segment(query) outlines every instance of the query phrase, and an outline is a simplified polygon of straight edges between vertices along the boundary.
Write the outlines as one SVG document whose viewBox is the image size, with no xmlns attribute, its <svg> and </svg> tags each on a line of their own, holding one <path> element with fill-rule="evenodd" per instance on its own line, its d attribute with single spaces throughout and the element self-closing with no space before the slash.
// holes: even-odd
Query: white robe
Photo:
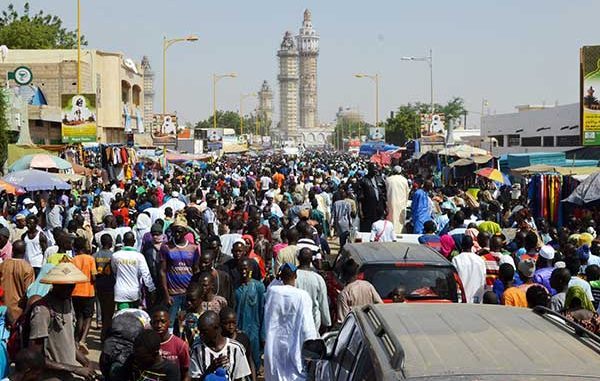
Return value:
<svg viewBox="0 0 600 381">
<path fill-rule="evenodd" d="M 266 335 L 264 351 L 264 365 L 265 381 L 285 381 L 306 380 L 306 375 L 303 371 L 301 351 L 304 341 L 317 338 L 318 336 L 312 314 L 312 300 L 308 293 L 295 287 L 287 285 L 269 287 L 266 297 L 265 310 L 265 320 L 264 324 Z"/>
<path fill-rule="evenodd" d="M 388 177 L 386 180 L 387 196 L 387 202 L 388 214 L 387 219 L 392 222 L 394 226 L 394 230 L 396 234 L 401 234 L 405 223 L 406 211 L 409 193 L 410 189 L 406 178 L 401 175 L 394 175 Z"/>
</svg>

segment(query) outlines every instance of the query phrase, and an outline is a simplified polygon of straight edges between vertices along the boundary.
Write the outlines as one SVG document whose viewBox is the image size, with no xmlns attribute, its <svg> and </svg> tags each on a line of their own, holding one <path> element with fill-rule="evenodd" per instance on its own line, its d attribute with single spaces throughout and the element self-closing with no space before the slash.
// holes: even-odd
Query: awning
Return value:
<svg viewBox="0 0 600 381">
<path fill-rule="evenodd" d="M 535 174 L 540 173 L 558 173 L 562 175 L 589 175 L 600 171 L 600 167 L 568 167 L 554 166 L 542 164 L 539 164 L 531 166 L 513 169 L 511 171 L 512 173 L 517 174 L 522 176 Z"/>
<path fill-rule="evenodd" d="M 448 166 L 451 167 L 459 167 L 466 166 L 474 164 L 474 161 L 470 159 L 465 158 L 454 161 Z"/>
<path fill-rule="evenodd" d="M 459 146 L 445 148 L 439 151 L 438 154 L 443 155 L 450 156 L 454 156 L 462 158 L 470 158 L 476 156 L 489 156 L 489 152 L 483 149 L 478 148 L 467 145 L 457 145 Z"/>
</svg>

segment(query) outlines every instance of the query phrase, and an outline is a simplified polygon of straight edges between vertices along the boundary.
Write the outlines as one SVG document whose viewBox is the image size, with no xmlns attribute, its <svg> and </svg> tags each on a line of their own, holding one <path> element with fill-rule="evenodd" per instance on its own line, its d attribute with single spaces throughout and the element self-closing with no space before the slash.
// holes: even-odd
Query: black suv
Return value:
<svg viewBox="0 0 600 381">
<path fill-rule="evenodd" d="M 366 306 L 354 309 L 347 317 L 340 330 L 317 340 L 306 340 L 302 351 L 309 373 L 309 380 L 345 381 L 429 380 L 459 380 L 463 381 L 484 380 L 600 380 L 600 337 L 557 314 L 545 308 L 530 309 L 500 306 L 467 304 L 421 304 L 415 303 Z"/>
</svg>

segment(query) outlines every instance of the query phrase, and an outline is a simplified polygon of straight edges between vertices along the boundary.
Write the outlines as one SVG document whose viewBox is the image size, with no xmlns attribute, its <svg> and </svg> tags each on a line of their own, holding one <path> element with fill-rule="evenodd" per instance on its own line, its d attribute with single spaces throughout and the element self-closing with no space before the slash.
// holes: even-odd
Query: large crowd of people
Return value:
<svg viewBox="0 0 600 381">
<path fill-rule="evenodd" d="M 195 380 L 297 380 L 306 377 L 301 356 L 302 343 L 339 326 L 353 307 L 389 299 L 402 304 L 407 290 L 396 284 L 391 295 L 379 295 L 373 285 L 360 277 L 354 262 L 343 263 L 341 272 L 346 283 L 335 304 L 328 295 L 323 266 L 342 246 L 363 236 L 374 242 L 395 241 L 400 233 L 418 234 L 418 242 L 439 252 L 455 266 L 467 302 L 523 307 L 545 306 L 597 333 L 600 329 L 600 241 L 596 239 L 598 209 L 572 209 L 560 227 L 532 217 L 526 191 L 520 187 L 502 186 L 481 178 L 473 182 L 476 193 L 442 183 L 415 162 L 398 162 L 384 167 L 346 154 L 308 151 L 297 157 L 275 155 L 225 157 L 204 166 L 137 172 L 132 180 L 103 182 L 94 176 L 85 187 L 74 186 L 70 191 L 40 191 L 18 196 L 0 192 L 0 281 L 4 330 L 0 356 L 0 373 L 7 376 L 10 363 L 15 364 L 10 380 L 79 379 L 182 381 Z M 102 354 L 97 367 L 88 358 L 94 324 L 99 327 Z"/>
</svg>

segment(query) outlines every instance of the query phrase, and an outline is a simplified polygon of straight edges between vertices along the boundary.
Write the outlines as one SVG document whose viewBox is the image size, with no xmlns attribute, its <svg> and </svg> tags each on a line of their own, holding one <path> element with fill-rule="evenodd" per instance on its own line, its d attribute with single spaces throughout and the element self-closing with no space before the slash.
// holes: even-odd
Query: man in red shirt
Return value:
<svg viewBox="0 0 600 381">
<path fill-rule="evenodd" d="M 151 317 L 151 324 L 154 331 L 158 333 L 161 339 L 160 351 L 159 352 L 161 357 L 165 360 L 173 362 L 179 367 L 182 381 L 190 381 L 191 379 L 189 374 L 190 358 L 188 344 L 178 337 L 169 333 L 170 320 L 168 307 L 159 305 L 153 309 Z"/>
</svg>

